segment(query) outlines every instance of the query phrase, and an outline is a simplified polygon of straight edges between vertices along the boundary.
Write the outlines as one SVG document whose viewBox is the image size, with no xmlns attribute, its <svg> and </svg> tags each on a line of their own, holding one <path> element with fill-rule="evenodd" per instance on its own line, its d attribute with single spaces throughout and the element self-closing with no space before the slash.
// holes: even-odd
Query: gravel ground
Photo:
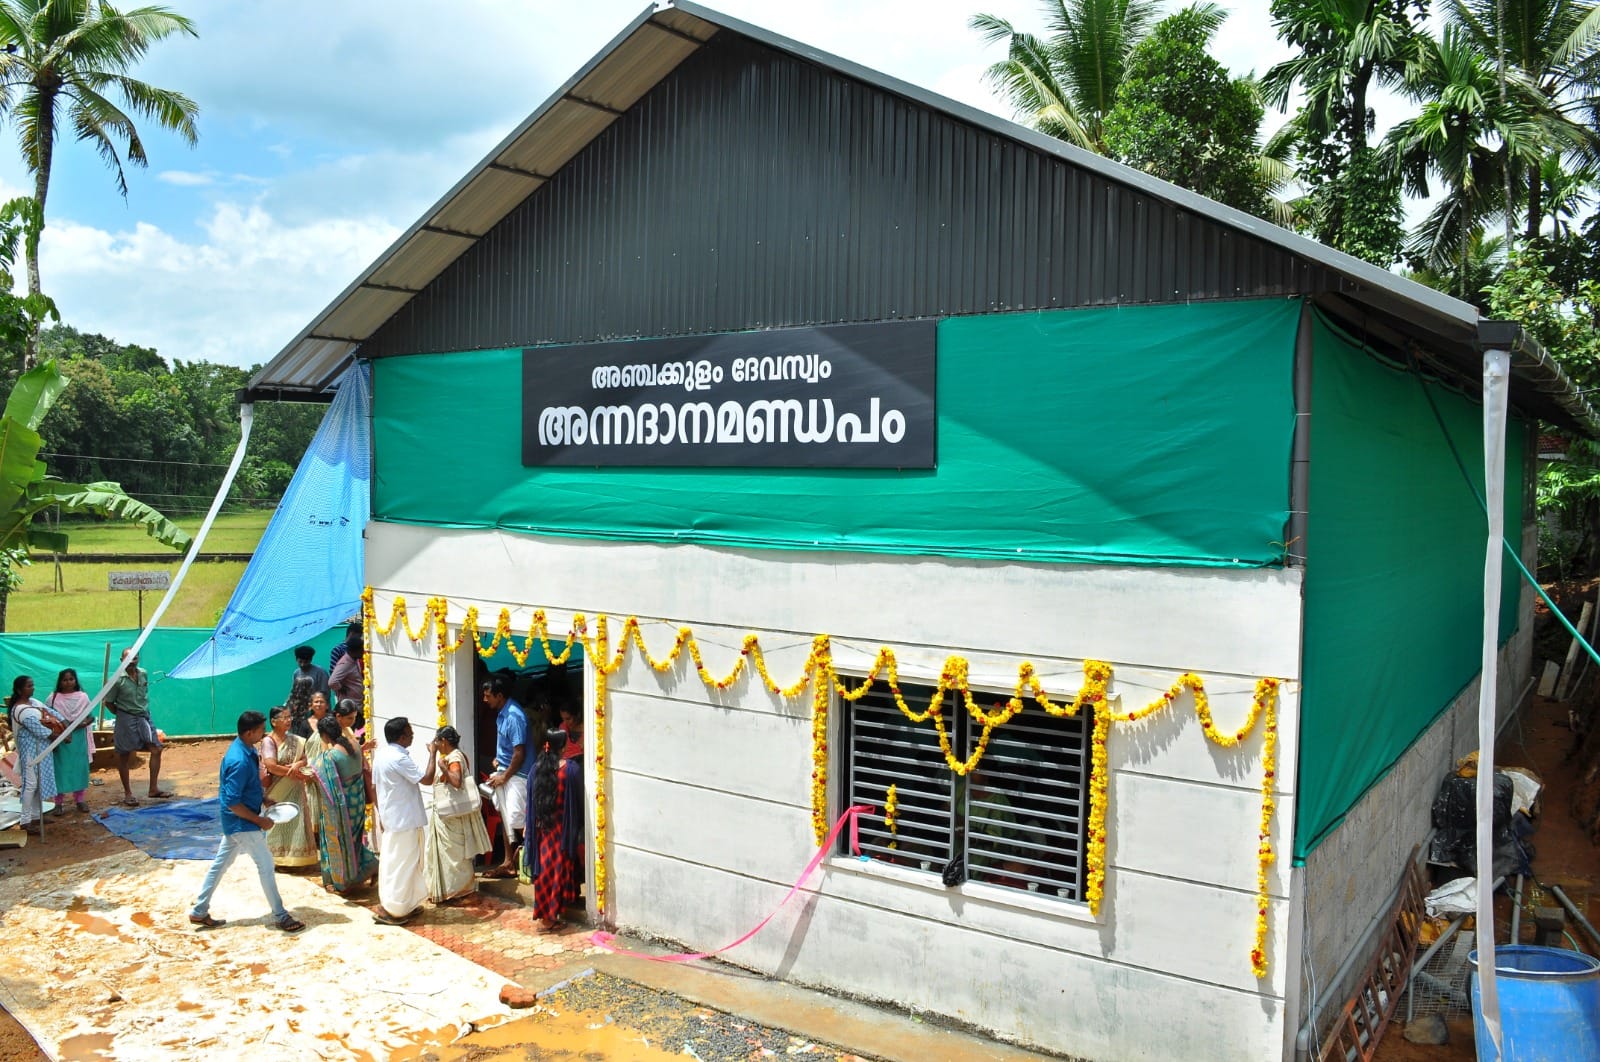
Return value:
<svg viewBox="0 0 1600 1062">
<path fill-rule="evenodd" d="M 638 1049 L 640 1057 L 659 1057 L 676 1056 L 710 1062 L 742 1062 L 754 1059 L 785 1058 L 870 1062 L 865 1057 L 690 1002 L 684 998 L 602 973 L 589 973 L 541 995 L 537 1012 L 484 1034 L 473 1034 L 454 1046 L 462 1053 L 448 1051 L 423 1057 L 453 1057 L 471 1062 L 520 1057 L 531 1059 L 584 1059 L 604 1057 L 619 1046 L 618 1033 Z M 598 1024 L 604 1028 L 591 1040 L 584 1030 L 594 1031 Z"/>
</svg>

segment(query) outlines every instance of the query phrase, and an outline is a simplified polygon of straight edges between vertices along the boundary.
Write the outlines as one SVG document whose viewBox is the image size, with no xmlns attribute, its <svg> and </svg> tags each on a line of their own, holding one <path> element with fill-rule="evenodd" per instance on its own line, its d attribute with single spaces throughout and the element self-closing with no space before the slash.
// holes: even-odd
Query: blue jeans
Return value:
<svg viewBox="0 0 1600 1062">
<path fill-rule="evenodd" d="M 198 899 L 191 913 L 194 917 L 203 918 L 208 917 L 210 903 L 221 879 L 228 868 L 241 853 L 249 856 L 255 864 L 263 891 L 271 907 L 274 920 L 281 922 L 289 917 L 276 886 L 273 858 L 268 847 L 265 833 L 257 828 L 223 835 L 217 854 L 207 873 Z"/>
</svg>

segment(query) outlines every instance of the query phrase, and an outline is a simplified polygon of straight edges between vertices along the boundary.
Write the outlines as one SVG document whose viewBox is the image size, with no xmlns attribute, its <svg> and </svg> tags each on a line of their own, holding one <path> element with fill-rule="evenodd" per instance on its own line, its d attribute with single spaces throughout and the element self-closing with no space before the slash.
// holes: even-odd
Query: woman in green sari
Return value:
<svg viewBox="0 0 1600 1062">
<path fill-rule="evenodd" d="M 362 760 L 358 751 L 345 739 L 335 718 L 327 715 L 318 725 L 321 749 L 311 764 L 319 796 L 314 802 L 317 811 L 319 864 L 324 887 L 333 892 L 345 893 L 372 880 L 377 875 L 377 859 L 364 843 L 362 836 L 365 825 L 365 784 Z"/>
<path fill-rule="evenodd" d="M 325 750 L 319 729 L 322 719 L 330 714 L 326 694 L 314 693 L 310 697 L 311 725 L 311 734 L 305 741 L 302 754 L 308 764 L 313 764 Z M 320 817 L 318 805 L 320 801 L 320 789 L 314 782 L 305 786 L 305 801 L 303 808 L 313 834 L 315 834 Z"/>
<path fill-rule="evenodd" d="M 305 763 L 303 739 L 289 731 L 291 712 L 288 706 L 279 706 L 270 712 L 271 730 L 264 736 L 260 745 L 261 764 L 267 786 L 266 797 L 269 802 L 293 804 L 301 812 L 291 819 L 276 825 L 267 833 L 267 845 L 278 868 L 307 867 L 318 863 L 318 855 L 306 814 L 305 793 L 312 776 Z"/>
</svg>

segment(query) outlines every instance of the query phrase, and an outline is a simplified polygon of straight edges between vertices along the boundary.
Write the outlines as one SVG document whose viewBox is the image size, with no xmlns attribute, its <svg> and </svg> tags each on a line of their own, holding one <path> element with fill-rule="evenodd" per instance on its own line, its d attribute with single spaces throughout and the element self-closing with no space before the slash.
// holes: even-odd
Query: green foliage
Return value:
<svg viewBox="0 0 1600 1062">
<path fill-rule="evenodd" d="M 1513 202 L 1511 209 L 1523 208 L 1526 239 L 1538 238 L 1547 213 L 1546 196 L 1554 196 L 1558 203 L 1569 189 L 1548 184 L 1553 173 L 1559 174 L 1563 159 L 1585 159 L 1592 164 L 1600 151 L 1593 128 L 1593 116 L 1600 107 L 1600 82 L 1596 79 L 1597 45 L 1600 40 L 1600 9 L 1586 0 L 1524 0 L 1508 6 L 1501 0 L 1447 0 L 1451 25 L 1466 34 L 1483 55 L 1497 59 L 1502 51 L 1515 84 L 1525 86 L 1538 102 L 1531 110 L 1536 124 L 1531 131 L 1545 141 L 1540 157 L 1530 160 L 1513 158 L 1511 178 L 1520 203 Z"/>
<path fill-rule="evenodd" d="M 57 358 L 74 383 L 52 408 L 41 429 L 54 468 L 64 478 L 80 482 L 116 480 L 131 494 L 173 515 L 202 511 L 210 502 L 239 438 L 237 394 L 254 370 L 202 361 L 166 363 L 156 352 L 58 325 L 40 334 L 40 350 Z M 277 499 L 284 491 L 327 407 L 318 404 L 266 403 L 257 406 L 249 450 L 229 498 L 229 504 L 259 504 Z"/>
<path fill-rule="evenodd" d="M 1236 79 L 1207 51 L 1216 28 L 1215 13 L 1190 7 L 1162 20 L 1131 54 L 1113 105 L 1104 122 L 1104 140 L 1109 153 L 1127 164 L 1241 210 L 1260 215 L 1267 214 L 1267 183 L 1260 163 L 1259 126 L 1264 112 L 1254 87 L 1246 79 Z"/>
<path fill-rule="evenodd" d="M 41 294 L 17 294 L 15 270 L 18 252 L 35 253 L 44 218 L 35 200 L 20 196 L 0 205 L 0 348 L 13 348 L 18 346 L 47 320 L 60 320 L 53 300 Z"/>
<path fill-rule="evenodd" d="M 41 439 L 33 426 L 42 424 L 57 396 L 65 389 L 69 381 L 59 373 L 54 362 L 46 362 L 24 373 L 12 389 L 0 419 L 0 551 L 36 544 L 55 550 L 65 549 L 65 535 L 32 527 L 34 516 L 50 508 L 66 514 L 86 513 L 138 523 L 156 540 L 180 550 L 188 545 L 189 535 L 154 509 L 126 495 L 117 483 L 106 481 L 84 484 L 68 483 L 48 475 L 39 455 Z"/>
<path fill-rule="evenodd" d="M 1556 282 L 1551 269 L 1533 249 L 1519 249 L 1498 281 L 1488 289 L 1490 316 L 1518 322 L 1559 361 L 1580 390 L 1589 391 L 1600 385 L 1600 282 L 1589 277 L 1568 288 Z"/>
<path fill-rule="evenodd" d="M 1368 140 L 1376 120 L 1367 100 L 1373 86 L 1399 86 L 1418 52 L 1428 8 L 1424 0 L 1272 0 L 1271 17 L 1279 35 L 1296 53 L 1263 76 L 1262 91 L 1269 104 L 1285 108 L 1297 87 L 1305 98 L 1283 134 L 1295 144 L 1297 175 L 1307 194 L 1301 212 L 1311 235 L 1325 243 L 1386 268 L 1397 259 L 1403 236 L 1398 178 L 1373 155 Z"/>
<path fill-rule="evenodd" d="M 69 547 L 66 533 L 34 526 L 34 518 L 50 509 L 63 514 L 86 514 L 138 523 L 155 540 L 179 550 L 188 546 L 191 537 L 155 509 L 125 494 L 117 483 L 107 481 L 84 484 L 67 483 L 48 475 L 44 461 L 38 460 L 42 441 L 37 429 L 45 420 L 56 398 L 69 384 L 50 360 L 23 373 L 12 388 L 0 418 L 0 630 L 4 627 L 6 591 L 20 582 L 12 565 L 28 547 L 61 552 Z"/>
<path fill-rule="evenodd" d="M 1407 274 L 1409 278 L 1472 303 L 1487 313 L 1489 306 L 1488 288 L 1499 281 L 1505 262 L 1506 241 L 1502 235 L 1491 235 L 1480 227 L 1473 232 L 1462 255 L 1450 262 L 1432 266 L 1420 262 Z"/>
<path fill-rule="evenodd" d="M 1403 221 L 1404 213 L 1399 180 L 1373 147 L 1361 147 L 1346 160 L 1341 170 L 1319 186 L 1313 196 L 1318 238 L 1353 256 L 1387 268 L 1399 257 L 1405 234 Z"/>
<path fill-rule="evenodd" d="M 1488 288 L 1490 316 L 1518 321 L 1546 350 L 1556 357 L 1581 391 L 1600 387 L 1600 282 L 1588 276 L 1570 287 L 1562 286 L 1534 248 L 1516 252 L 1499 280 Z M 1600 448 L 1593 440 L 1575 438 L 1568 441 L 1566 461 L 1541 462 L 1537 486 L 1537 499 L 1540 512 L 1556 519 L 1560 529 L 1548 535 L 1558 575 L 1568 574 L 1567 568 L 1600 555 L 1596 531 L 1600 526 Z"/>
<path fill-rule="evenodd" d="M 1160 5 L 1152 0 L 1042 0 L 1047 35 L 1042 37 L 1016 29 L 1010 21 L 991 14 L 977 14 L 968 23 L 989 43 L 1006 42 L 1008 58 L 991 66 L 985 76 L 1000 96 L 1012 105 L 1020 120 L 1046 134 L 1098 153 L 1104 153 L 1102 124 L 1113 103 L 1128 57 L 1156 20 Z"/>
</svg>

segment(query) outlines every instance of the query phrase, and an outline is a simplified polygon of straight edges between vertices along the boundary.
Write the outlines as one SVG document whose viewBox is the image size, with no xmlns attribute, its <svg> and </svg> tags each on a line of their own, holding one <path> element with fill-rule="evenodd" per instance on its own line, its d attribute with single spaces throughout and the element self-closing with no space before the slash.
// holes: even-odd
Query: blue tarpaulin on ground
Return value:
<svg viewBox="0 0 1600 1062">
<path fill-rule="evenodd" d="M 174 679 L 207 678 L 239 669 L 305 642 L 357 613 L 364 584 L 363 532 L 370 515 L 371 443 L 371 379 L 368 367 L 357 363 L 340 378 L 335 397 L 211 637 L 167 674 Z"/>
<path fill-rule="evenodd" d="M 94 817 L 112 833 L 136 846 L 153 858 L 211 860 L 217 853 L 221 835 L 218 799 L 214 797 L 203 800 L 174 800 L 149 803 L 137 809 L 113 807 Z"/>
</svg>

